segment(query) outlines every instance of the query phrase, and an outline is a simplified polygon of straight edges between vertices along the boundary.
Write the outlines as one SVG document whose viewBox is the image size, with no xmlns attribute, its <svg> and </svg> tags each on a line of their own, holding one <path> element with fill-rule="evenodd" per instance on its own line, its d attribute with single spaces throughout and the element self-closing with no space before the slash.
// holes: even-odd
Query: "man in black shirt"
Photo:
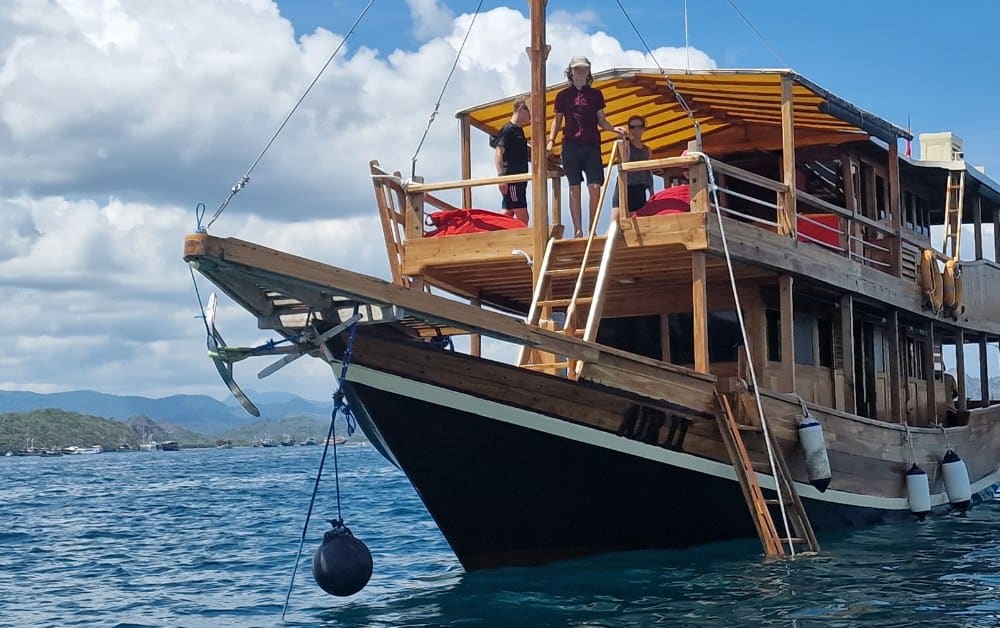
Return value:
<svg viewBox="0 0 1000 628">
<path fill-rule="evenodd" d="M 530 122 L 530 112 L 525 97 L 514 100 L 512 117 L 490 142 L 495 149 L 494 159 L 498 175 L 520 174 L 529 172 L 530 151 L 523 130 Z M 527 223 L 528 217 L 526 195 L 527 182 L 519 182 L 499 185 L 503 198 L 504 213 Z"/>
</svg>

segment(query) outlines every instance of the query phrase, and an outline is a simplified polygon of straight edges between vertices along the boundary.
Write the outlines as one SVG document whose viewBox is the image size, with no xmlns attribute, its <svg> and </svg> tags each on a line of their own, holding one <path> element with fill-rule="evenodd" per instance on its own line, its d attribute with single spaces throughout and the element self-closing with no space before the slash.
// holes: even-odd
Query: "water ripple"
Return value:
<svg viewBox="0 0 1000 628">
<path fill-rule="evenodd" d="M 487 626 L 504 624 L 598 626 L 788 626 L 925 625 L 1000 626 L 1000 531 L 996 526 L 1000 502 L 983 503 L 966 517 L 951 516 L 846 533 L 824 540 L 824 554 L 813 558 L 766 562 L 759 559 L 759 545 L 751 540 L 720 543 L 693 550 L 613 554 L 534 568 L 464 573 L 403 475 L 369 448 L 342 448 L 342 513 L 354 532 L 372 551 L 376 570 L 366 589 L 349 599 L 328 597 L 312 583 L 309 560 L 336 509 L 332 477 L 326 476 L 310 527 L 288 616 L 290 626 Z M 278 448 L 115 454 L 85 457 L 0 459 L 0 476 L 6 480 L 0 518 L 0 625 L 205 626 L 280 626 L 280 614 L 318 464 L 319 448 Z"/>
</svg>

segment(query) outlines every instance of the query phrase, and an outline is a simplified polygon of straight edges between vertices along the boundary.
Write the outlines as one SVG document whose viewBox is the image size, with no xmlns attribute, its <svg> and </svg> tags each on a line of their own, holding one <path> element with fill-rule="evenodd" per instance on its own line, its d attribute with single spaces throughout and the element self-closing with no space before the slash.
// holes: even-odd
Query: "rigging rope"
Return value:
<svg viewBox="0 0 1000 628">
<path fill-rule="evenodd" d="M 313 509 L 330 443 L 333 441 L 336 485 L 336 493 L 338 517 L 337 521 L 342 525 L 343 521 L 341 510 L 341 504 L 339 480 L 339 468 L 335 435 L 335 423 L 338 412 L 343 411 L 348 426 L 348 435 L 352 435 L 356 428 L 356 423 L 349 402 L 345 401 L 344 390 L 344 385 L 350 361 L 357 328 L 357 322 L 351 324 L 349 337 L 342 359 L 342 366 L 337 389 L 333 396 L 334 400 L 334 407 L 331 414 L 331 420 L 305 520 L 302 531 L 292 575 L 287 592 L 282 612 L 282 620 L 284 620 L 307 533 L 309 523 Z M 354 310 L 354 314 L 359 313 L 357 304 Z"/>
<path fill-rule="evenodd" d="M 747 16 L 738 8 L 733 0 L 726 0 L 730 5 L 753 31 L 768 49 L 778 60 L 783 66 L 788 67 L 787 63 L 777 51 L 775 48 L 773 48 L 761 32 L 752 24 Z"/>
<path fill-rule="evenodd" d="M 754 363 L 750 351 L 750 345 L 737 288 L 736 280 L 719 202 L 717 186 L 714 179 L 714 173 L 709 156 L 700 152 L 689 152 L 689 155 L 695 155 L 701 157 L 705 162 L 708 175 L 708 186 L 716 208 L 715 213 L 719 224 L 720 236 L 723 246 L 733 296 L 743 342 L 748 358 L 747 362 L 752 384 L 757 411 L 761 421 L 762 432 L 775 486 L 779 506 L 791 557 L 796 554 L 791 531 L 785 503 L 782 493 L 777 471 L 774 451 L 769 428 L 763 411 Z M 799 397 L 800 402 L 805 411 L 804 401 Z"/>
<path fill-rule="evenodd" d="M 251 173 L 260 161 L 317 82 L 347 41 L 375 1 L 370 0 L 366 6 L 359 15 L 352 26 L 323 66 L 281 123 L 263 149 L 238 182 L 234 184 L 226 198 L 222 202 L 208 223 L 202 227 L 201 221 L 205 207 L 202 203 L 202 215 L 197 218 L 197 232 L 207 232 L 208 228 L 218 219 L 235 195 L 243 189 L 249 182 Z"/>
<path fill-rule="evenodd" d="M 479 14 L 484 0 L 480 0 L 456 56 L 450 71 L 443 85 L 434 109 L 429 118 L 427 125 L 414 154 L 411 160 L 411 179 L 415 176 L 417 158 L 431 126 L 436 118 L 439 112 L 440 105 L 448 85 L 454 73 L 472 29 Z"/>
<path fill-rule="evenodd" d="M 666 70 L 661 66 L 644 38 L 628 13 L 622 4 L 621 0 L 616 1 L 624 16 L 661 74 L 664 78 L 667 86 L 678 104 L 684 111 L 691 120 L 694 128 L 696 144 L 699 150 L 701 150 L 702 142 L 702 136 L 700 124 L 695 116 L 693 111 L 678 90 L 670 78 Z M 686 11 L 685 13 L 685 33 L 686 31 Z"/>
</svg>

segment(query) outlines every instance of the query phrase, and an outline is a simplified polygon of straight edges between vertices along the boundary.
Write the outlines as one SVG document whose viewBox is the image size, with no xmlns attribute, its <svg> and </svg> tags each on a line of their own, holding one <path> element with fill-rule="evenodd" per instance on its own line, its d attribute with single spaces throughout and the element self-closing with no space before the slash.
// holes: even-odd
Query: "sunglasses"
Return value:
<svg viewBox="0 0 1000 628">
<path fill-rule="evenodd" d="M 644 124 L 631 124 L 630 123 L 629 128 L 634 129 L 640 129 L 644 128 Z"/>
</svg>

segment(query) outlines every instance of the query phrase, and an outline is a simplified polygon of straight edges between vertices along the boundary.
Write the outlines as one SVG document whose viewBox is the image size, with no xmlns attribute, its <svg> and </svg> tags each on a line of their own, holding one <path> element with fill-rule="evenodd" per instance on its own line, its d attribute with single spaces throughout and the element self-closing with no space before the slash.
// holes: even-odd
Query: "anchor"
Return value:
<svg viewBox="0 0 1000 628">
<path fill-rule="evenodd" d="M 227 345 L 216 326 L 218 299 L 214 291 L 209 297 L 205 313 L 208 353 L 223 381 L 235 398 L 248 413 L 256 417 L 260 417 L 260 411 L 235 381 L 233 371 L 235 363 L 250 357 L 282 355 L 282 357 L 258 372 L 258 379 L 262 379 L 276 372 L 300 357 L 312 351 L 319 349 L 327 353 L 325 343 L 363 318 L 359 311 L 325 332 L 319 333 L 314 326 L 306 327 L 298 337 L 277 341 L 271 340 L 254 347 L 239 347 Z M 292 346 L 278 346 L 278 342 L 294 342 Z"/>
</svg>

